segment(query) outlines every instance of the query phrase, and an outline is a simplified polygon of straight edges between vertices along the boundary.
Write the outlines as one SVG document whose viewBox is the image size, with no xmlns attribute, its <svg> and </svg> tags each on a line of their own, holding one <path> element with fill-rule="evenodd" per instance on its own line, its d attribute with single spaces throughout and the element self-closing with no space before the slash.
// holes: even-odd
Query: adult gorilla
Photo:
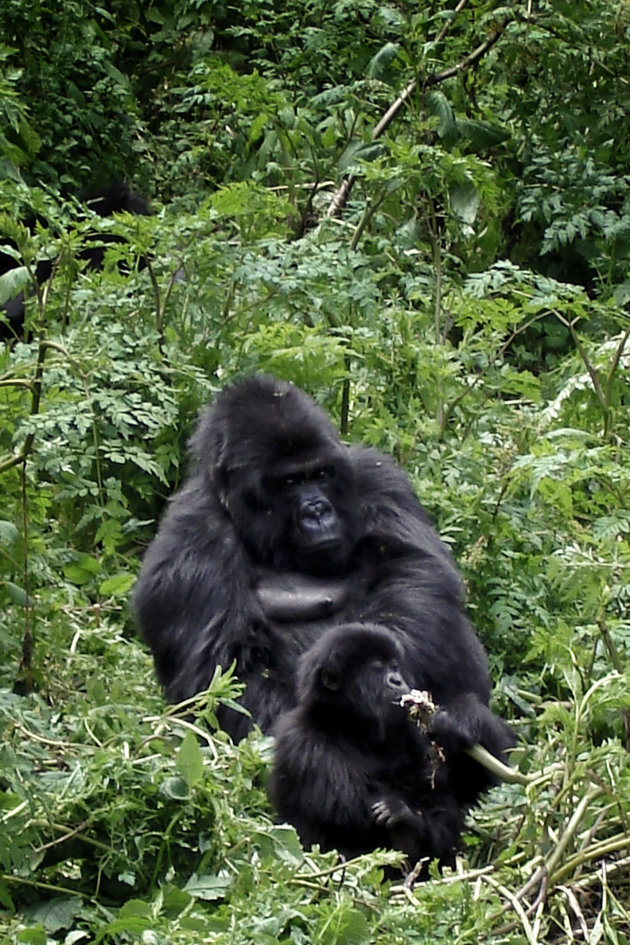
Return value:
<svg viewBox="0 0 630 945">
<path fill-rule="evenodd" d="M 225 669 L 236 659 L 238 678 L 247 685 L 241 701 L 264 731 L 271 731 L 279 714 L 295 705 L 295 670 L 298 659 L 328 628 L 358 621 L 393 630 L 405 656 L 402 669 L 410 686 L 429 691 L 443 710 L 435 716 L 435 732 L 446 748 L 458 751 L 478 741 L 498 756 L 511 742 L 506 725 L 489 711 L 489 679 L 484 651 L 463 611 L 462 585 L 450 555 L 432 528 L 403 471 L 375 449 L 342 445 L 329 419 L 311 398 L 290 384 L 259 374 L 222 392 L 202 418 L 191 441 L 192 462 L 189 477 L 168 510 L 147 553 L 132 601 L 144 636 L 153 651 L 157 673 L 170 701 L 180 701 L 206 688 L 217 664 Z M 226 708 L 220 723 L 238 740 L 253 724 L 245 716 Z M 487 775 L 466 755 L 460 754 L 462 772 L 474 794 Z"/>
</svg>

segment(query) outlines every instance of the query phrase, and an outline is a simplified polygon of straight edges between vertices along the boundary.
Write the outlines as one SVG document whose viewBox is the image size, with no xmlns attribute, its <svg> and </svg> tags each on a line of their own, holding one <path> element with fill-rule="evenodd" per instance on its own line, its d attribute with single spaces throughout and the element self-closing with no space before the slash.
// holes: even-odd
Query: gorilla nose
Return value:
<svg viewBox="0 0 630 945">
<path fill-rule="evenodd" d="M 301 511 L 301 517 L 304 524 L 322 524 L 329 515 L 333 512 L 331 504 L 327 500 L 320 499 L 310 501 L 304 504 Z"/>
</svg>

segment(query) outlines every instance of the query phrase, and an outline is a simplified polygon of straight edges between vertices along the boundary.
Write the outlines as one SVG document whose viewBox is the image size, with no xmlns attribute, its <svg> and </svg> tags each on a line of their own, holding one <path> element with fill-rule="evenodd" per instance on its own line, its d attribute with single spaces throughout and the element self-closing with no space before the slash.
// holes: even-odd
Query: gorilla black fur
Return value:
<svg viewBox="0 0 630 945">
<path fill-rule="evenodd" d="M 488 707 L 490 689 L 485 654 L 463 610 L 462 585 L 452 558 L 430 524 L 403 471 L 375 449 L 342 445 L 330 420 L 316 403 L 293 385 L 258 374 L 222 392 L 201 419 L 191 442 L 191 468 L 186 482 L 174 498 L 146 555 L 132 601 L 142 632 L 153 653 L 158 676 L 170 701 L 180 701 L 206 688 L 217 665 L 226 668 L 236 659 L 237 675 L 247 685 L 241 701 L 264 731 L 271 732 L 280 713 L 295 706 L 295 672 L 298 660 L 329 628 L 359 622 L 390 629 L 402 648 L 404 676 L 412 687 L 429 690 L 441 710 L 434 723 L 444 744 L 457 755 L 461 793 L 473 799 L 488 782 L 485 771 L 460 750 L 478 741 L 497 756 L 512 743 L 508 728 Z M 225 708 L 221 723 L 238 740 L 253 724 L 241 714 Z"/>
<path fill-rule="evenodd" d="M 123 183 L 117 183 L 106 188 L 96 191 L 87 191 L 79 195 L 79 200 L 88 206 L 91 211 L 101 217 L 109 217 L 118 212 L 126 212 L 137 215 L 148 215 L 152 212 L 144 199 L 132 191 Z M 20 291 L 17 295 L 5 302 L 0 309 L 5 318 L 0 320 L 0 341 L 12 341 L 24 338 L 24 325 L 26 296 L 24 291 Z M 94 242 L 88 242 L 78 254 L 79 258 L 85 261 L 87 269 L 98 271 L 102 269 L 107 246 L 116 243 L 125 242 L 120 235 L 108 233 L 94 234 Z M 40 286 L 49 279 L 53 271 L 53 260 L 46 258 L 37 263 L 35 269 L 35 277 Z M 20 264 L 14 255 L 0 250 L 0 276 L 17 268 Z M 31 216 L 24 223 L 29 230 L 34 231 L 37 224 L 43 227 L 47 225 L 45 220 Z M 143 268 L 146 262 L 139 259 L 138 268 Z M 14 247 L 12 240 L 1 240 Z"/>
<path fill-rule="evenodd" d="M 305 848 L 317 843 L 323 851 L 335 848 L 349 858 L 382 846 L 401 850 L 406 854 L 408 871 L 421 859 L 438 859 L 442 865 L 453 865 L 463 826 L 464 810 L 452 790 L 448 760 L 437 756 L 429 739 L 400 706 L 400 697 L 410 689 L 399 669 L 405 655 L 392 632 L 367 624 L 356 624 L 329 629 L 298 662 L 296 708 L 282 715 L 276 726 L 275 757 L 269 784 L 269 794 L 280 818 L 295 825 Z M 428 863 L 424 863 L 420 876 L 428 876 Z"/>
</svg>

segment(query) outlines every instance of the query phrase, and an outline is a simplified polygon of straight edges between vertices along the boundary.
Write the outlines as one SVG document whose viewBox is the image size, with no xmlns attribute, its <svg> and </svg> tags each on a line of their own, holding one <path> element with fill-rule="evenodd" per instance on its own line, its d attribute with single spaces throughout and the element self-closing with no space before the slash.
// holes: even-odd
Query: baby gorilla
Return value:
<svg viewBox="0 0 630 945">
<path fill-rule="evenodd" d="M 464 821 L 465 808 L 455 797 L 450 788 L 448 758 L 439 758 L 429 738 L 408 718 L 399 701 L 410 688 L 398 669 L 404 655 L 394 635 L 381 627 L 367 624 L 353 624 L 327 631 L 299 660 L 297 682 L 297 707 L 281 715 L 276 728 L 275 759 L 270 780 L 270 797 L 280 817 L 295 826 L 305 847 L 318 843 L 323 851 L 335 848 L 349 858 L 383 846 L 405 852 L 409 870 L 421 859 L 438 859 L 441 864 L 453 865 Z M 428 875 L 426 863 L 420 877 Z"/>
</svg>

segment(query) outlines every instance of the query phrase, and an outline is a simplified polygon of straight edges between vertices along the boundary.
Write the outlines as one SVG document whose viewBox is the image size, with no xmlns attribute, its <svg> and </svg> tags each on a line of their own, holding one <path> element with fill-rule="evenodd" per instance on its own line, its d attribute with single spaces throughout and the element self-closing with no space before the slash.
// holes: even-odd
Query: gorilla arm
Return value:
<svg viewBox="0 0 630 945">
<path fill-rule="evenodd" d="M 132 601 L 144 638 L 153 652 L 158 677 L 170 701 L 177 702 L 206 689 L 217 664 L 226 670 L 236 657 L 241 637 L 253 621 L 258 606 L 252 594 L 247 592 L 248 583 L 253 583 L 249 562 L 230 521 L 205 487 L 201 476 L 195 476 L 172 500 L 158 531 L 145 556 Z"/>
<path fill-rule="evenodd" d="M 498 758 L 505 761 L 505 751 L 515 743 L 506 723 L 489 709 L 490 683 L 485 654 L 472 626 L 463 611 L 459 596 L 444 592 L 444 576 L 435 560 L 412 557 L 392 562 L 391 568 L 384 563 L 381 585 L 372 592 L 367 619 L 387 624 L 395 633 L 405 652 L 404 670 L 411 687 L 430 692 L 439 710 L 432 721 L 430 735 L 442 746 L 451 767 L 456 773 L 454 788 L 457 798 L 469 804 L 494 781 L 488 771 L 466 753 L 477 742 Z M 375 604 L 379 606 L 378 616 L 372 609 Z"/>
<path fill-rule="evenodd" d="M 375 557 L 373 568 L 376 579 L 365 598 L 366 605 L 359 619 L 386 626 L 394 632 L 405 651 L 404 674 L 415 688 L 430 691 L 441 710 L 434 719 L 435 736 L 461 768 L 460 790 L 464 796 L 467 785 L 473 798 L 489 783 L 489 773 L 463 752 L 477 742 L 500 759 L 514 741 L 508 726 L 489 710 L 490 682 L 485 653 L 464 611 L 464 592 L 459 573 L 449 551 L 431 525 L 404 472 L 391 461 L 374 450 L 352 449 L 358 493 L 361 497 L 364 541 Z"/>
<path fill-rule="evenodd" d="M 270 797 L 280 818 L 294 825 L 306 850 L 318 842 L 323 852 L 335 848 L 348 858 L 387 844 L 387 831 L 377 823 L 371 806 L 375 799 L 367 792 L 363 761 L 355 753 L 351 744 L 342 740 L 335 743 L 311 728 L 298 708 L 282 715 L 275 730 L 275 761 L 269 784 Z"/>
</svg>

